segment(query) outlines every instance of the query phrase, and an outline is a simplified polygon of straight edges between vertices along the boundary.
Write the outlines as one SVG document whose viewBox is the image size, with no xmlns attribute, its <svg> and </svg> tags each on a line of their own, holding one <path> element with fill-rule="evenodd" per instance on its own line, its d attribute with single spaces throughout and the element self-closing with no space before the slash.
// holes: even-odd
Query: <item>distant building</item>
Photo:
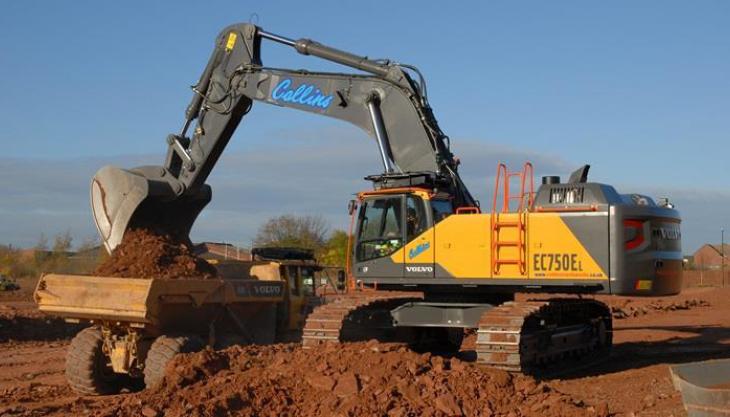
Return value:
<svg viewBox="0 0 730 417">
<path fill-rule="evenodd" d="M 227 243 L 207 242 L 204 242 L 194 245 L 194 254 L 206 260 L 228 260 L 251 261 L 251 254 L 249 249 L 237 247 Z"/>
<path fill-rule="evenodd" d="M 722 258 L 724 253 L 726 265 L 730 265 L 727 261 L 727 257 L 730 256 L 730 244 L 721 245 L 717 244 L 705 244 L 694 253 L 693 258 L 694 267 L 700 269 L 721 269 L 722 265 Z"/>
</svg>

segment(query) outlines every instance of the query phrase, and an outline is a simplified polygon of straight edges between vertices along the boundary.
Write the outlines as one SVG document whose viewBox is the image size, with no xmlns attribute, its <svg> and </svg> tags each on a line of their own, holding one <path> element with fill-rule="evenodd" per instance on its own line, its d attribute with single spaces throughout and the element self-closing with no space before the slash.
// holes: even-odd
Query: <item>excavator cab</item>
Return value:
<svg viewBox="0 0 730 417">
<path fill-rule="evenodd" d="M 361 193 L 354 247 L 355 272 L 360 278 L 368 276 L 394 278 L 433 277 L 435 273 L 434 262 L 434 225 L 453 213 L 452 203 L 448 196 L 435 194 L 430 189 L 414 188 L 397 189 Z"/>
<path fill-rule="evenodd" d="M 289 292 L 288 297 L 289 302 L 288 305 L 289 312 L 288 317 L 288 330 L 294 330 L 301 329 L 308 314 L 317 306 L 323 303 L 316 293 L 315 280 L 315 271 L 321 268 L 317 267 L 319 266 L 306 264 L 301 262 L 285 263 L 281 266 L 283 275 L 285 276 Z"/>
</svg>

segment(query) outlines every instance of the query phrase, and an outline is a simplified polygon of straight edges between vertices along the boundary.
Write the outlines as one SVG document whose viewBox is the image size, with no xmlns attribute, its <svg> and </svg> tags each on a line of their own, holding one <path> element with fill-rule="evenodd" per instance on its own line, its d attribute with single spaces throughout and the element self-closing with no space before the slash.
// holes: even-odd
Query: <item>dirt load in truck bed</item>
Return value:
<svg viewBox="0 0 730 417">
<path fill-rule="evenodd" d="M 125 234 L 123 240 L 114 250 L 110 257 L 95 270 L 94 275 L 101 276 L 129 278 L 164 278 L 168 279 L 183 278 L 212 278 L 217 276 L 216 269 L 206 261 L 194 255 L 189 244 L 173 236 L 148 229 L 139 228 L 128 230 Z"/>
</svg>

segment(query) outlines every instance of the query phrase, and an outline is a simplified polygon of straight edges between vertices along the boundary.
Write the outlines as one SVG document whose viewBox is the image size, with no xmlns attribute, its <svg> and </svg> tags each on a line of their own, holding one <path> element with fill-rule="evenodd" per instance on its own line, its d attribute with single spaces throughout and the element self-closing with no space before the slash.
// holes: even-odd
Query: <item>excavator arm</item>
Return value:
<svg viewBox="0 0 730 417">
<path fill-rule="evenodd" d="M 449 150 L 448 139 L 439 128 L 427 100 L 425 83 L 422 78 L 417 83 L 410 75 L 419 72 L 413 67 L 385 61 L 376 61 L 332 48 L 307 39 L 293 40 L 269 33 L 252 24 L 235 24 L 224 29 L 218 37 L 212 54 L 197 84 L 193 87 L 194 95 L 186 111 L 182 130 L 167 137 L 168 151 L 164 166 L 147 166 L 128 170 L 107 166 L 98 171 L 92 182 L 92 207 L 97 227 L 108 252 L 120 243 L 125 230 L 135 227 L 153 227 L 185 239 L 199 213 L 211 199 L 211 189 L 205 182 L 240 122 L 256 101 L 292 108 L 343 120 L 358 126 L 375 139 L 384 168 L 383 178 L 425 174 L 433 177 L 440 190 L 453 196 L 455 206 L 472 206 L 476 204 L 457 174 L 457 162 Z M 298 52 L 347 66 L 360 72 L 350 74 L 268 68 L 262 64 L 260 50 L 264 39 L 290 46 Z"/>
</svg>

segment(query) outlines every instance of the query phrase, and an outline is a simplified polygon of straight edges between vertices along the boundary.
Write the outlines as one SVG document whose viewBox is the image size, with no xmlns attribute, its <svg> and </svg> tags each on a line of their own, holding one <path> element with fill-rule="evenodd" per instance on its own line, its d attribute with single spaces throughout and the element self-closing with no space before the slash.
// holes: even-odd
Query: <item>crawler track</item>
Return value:
<svg viewBox="0 0 730 417">
<path fill-rule="evenodd" d="M 549 300 L 518 302 L 507 302 L 483 314 L 479 323 L 476 346 L 477 362 L 484 365 L 516 372 L 535 374 L 549 374 L 559 370 L 560 373 L 569 372 L 605 358 L 610 350 L 612 325 L 610 310 L 605 304 L 594 300 L 572 299 L 553 299 Z"/>
<path fill-rule="evenodd" d="M 419 294 L 405 294 L 401 292 L 363 292 L 345 295 L 336 298 L 326 304 L 316 307 L 308 317 L 303 330 L 302 343 L 304 348 L 313 348 L 325 343 L 333 343 L 371 339 L 386 340 L 392 339 L 393 333 L 392 319 L 390 315 L 390 310 L 403 303 L 421 298 Z"/>
</svg>

